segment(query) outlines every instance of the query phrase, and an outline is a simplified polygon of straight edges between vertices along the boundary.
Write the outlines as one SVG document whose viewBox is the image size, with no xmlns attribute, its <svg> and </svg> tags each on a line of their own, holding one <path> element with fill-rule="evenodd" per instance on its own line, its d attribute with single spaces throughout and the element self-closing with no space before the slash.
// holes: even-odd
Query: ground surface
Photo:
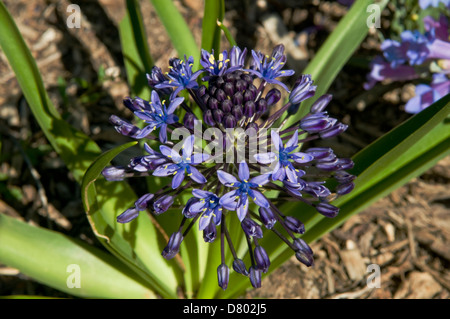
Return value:
<svg viewBox="0 0 450 319">
<path fill-rule="evenodd" d="M 450 214 L 450 196 L 448 190 L 450 179 L 450 158 L 445 158 L 429 171 L 376 203 L 312 245 L 316 256 L 315 267 L 307 268 L 292 259 L 264 279 L 262 288 L 246 293 L 246 298 L 428 298 L 448 299 L 450 292 Z M 117 28 L 124 11 L 122 0 L 73 1 L 80 5 L 83 15 L 80 29 L 67 29 L 66 24 L 68 1 L 35 1 L 5 1 L 36 60 L 52 99 L 67 120 L 93 138 L 106 149 L 119 142 L 108 122 L 109 115 L 123 112 L 122 98 L 128 95 Z M 95 243 L 80 201 L 79 189 L 56 154 L 52 151 L 30 112 L 4 55 L 0 51 L 0 133 L 2 137 L 0 207 L 1 212 L 81 238 L 91 243 Z M 345 7 L 330 1 L 304 1 L 302 6 L 296 5 L 299 1 L 279 0 L 244 1 L 228 0 L 225 22 L 235 36 L 239 45 L 269 53 L 275 44 L 283 41 L 290 56 L 289 67 L 301 71 L 345 11 Z M 413 92 L 411 84 L 400 83 L 382 86 L 369 93 L 362 88 L 367 70 L 349 62 L 329 89 L 335 97 L 329 112 L 351 126 L 336 143 L 337 154 L 349 157 L 409 117 L 401 109 Z M 176 55 L 149 1 L 141 1 L 151 52 L 157 66 L 165 67 L 169 58 Z M 8 267 L 0 267 L 0 295 L 21 294 L 60 296 L 65 295 L 39 284 Z M 175 2 L 199 41 L 201 22 L 201 1 L 186 0 Z M 377 53 L 378 37 L 372 33 L 354 56 L 367 59 Z M 370 277 L 374 270 L 366 267 L 372 264 L 380 265 L 380 288 L 371 288 L 375 282 Z M 102 68 L 108 77 L 100 84 L 98 75 Z M 382 23 L 389 24 L 389 10 Z"/>
</svg>

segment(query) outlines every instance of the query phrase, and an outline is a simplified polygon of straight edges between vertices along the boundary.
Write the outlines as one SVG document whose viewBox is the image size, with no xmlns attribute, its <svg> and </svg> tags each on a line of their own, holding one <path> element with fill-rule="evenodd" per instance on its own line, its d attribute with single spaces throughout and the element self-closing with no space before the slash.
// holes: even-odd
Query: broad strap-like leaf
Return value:
<svg viewBox="0 0 450 319">
<path fill-rule="evenodd" d="M 153 65 L 153 60 L 151 56 L 145 28 L 143 23 L 143 19 L 138 0 L 126 0 L 126 14 L 119 25 L 119 32 L 126 73 L 132 96 L 138 96 L 145 99 L 149 99 L 150 95 L 150 91 L 145 73 L 150 73 Z"/>
<path fill-rule="evenodd" d="M 53 231 L 31 225 L 0 213 L 0 262 L 18 269 L 22 273 L 35 279 L 44 284 L 74 296 L 92 298 L 115 298 L 119 299 L 136 298 L 156 298 L 151 288 L 144 283 L 136 274 L 114 257 L 106 252 L 78 240 Z"/>
</svg>

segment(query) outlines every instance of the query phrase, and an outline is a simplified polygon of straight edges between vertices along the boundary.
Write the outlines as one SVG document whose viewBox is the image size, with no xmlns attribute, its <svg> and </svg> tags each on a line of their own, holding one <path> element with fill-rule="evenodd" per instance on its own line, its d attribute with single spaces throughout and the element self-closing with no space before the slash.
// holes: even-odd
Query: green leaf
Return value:
<svg viewBox="0 0 450 319">
<path fill-rule="evenodd" d="M 73 238 L 64 235 L 60 233 L 29 225 L 16 219 L 0 214 L 0 261 L 7 265 L 18 269 L 24 274 L 33 278 L 46 285 L 75 296 L 90 298 L 156 298 L 155 294 L 128 268 L 111 255 L 99 249 Z M 79 273 L 79 280 L 75 277 Z"/>
<path fill-rule="evenodd" d="M 150 73 L 153 63 L 148 44 L 141 11 L 137 0 L 126 0 L 126 14 L 119 25 L 119 31 L 123 57 L 129 85 L 133 96 L 138 96 L 149 99 L 150 93 L 146 76 L 146 73 Z"/>
<path fill-rule="evenodd" d="M 54 149 L 61 157 L 74 176 L 77 181 L 81 181 L 83 174 L 91 162 L 100 152 L 99 147 L 84 134 L 74 129 L 62 119 L 49 98 L 44 86 L 41 76 L 34 60 L 20 33 L 11 16 L 2 2 L 0 2 L 0 28 L 2 31 L 0 35 L 0 45 L 10 64 L 15 74 L 19 84 L 36 120 Z"/>
<path fill-rule="evenodd" d="M 202 24 L 202 37 L 201 48 L 211 53 L 213 48 L 216 59 L 220 53 L 221 31 L 217 23 L 223 20 L 225 8 L 224 0 L 206 0 L 205 2 L 203 19 Z"/>
<path fill-rule="evenodd" d="M 175 6 L 172 0 L 150 0 L 157 14 L 164 26 L 169 36 L 174 47 L 177 51 L 180 59 L 184 59 L 185 54 L 187 57 L 192 56 L 194 59 L 194 70 L 199 63 L 200 51 L 196 43 L 193 35 L 183 17 Z"/>
<path fill-rule="evenodd" d="M 102 171 L 114 157 L 126 149 L 138 143 L 134 141 L 117 147 L 104 153 L 95 160 L 86 172 L 82 182 L 82 198 L 89 221 L 96 235 L 111 252 L 125 263 L 151 285 L 158 293 L 167 298 L 177 298 L 176 290 L 181 279 L 180 270 L 174 261 L 166 261 L 160 253 L 166 244 L 166 240 L 152 222 L 148 215 L 141 213 L 139 217 L 127 224 L 121 224 L 116 221 L 117 216 L 128 208 L 134 205 L 136 197 L 129 187 L 125 182 L 109 182 L 99 177 Z M 109 194 L 116 194 L 110 198 Z"/>
<path fill-rule="evenodd" d="M 356 0 L 345 16 L 340 20 L 338 24 L 303 72 L 305 74 L 311 74 L 314 83 L 317 87 L 315 96 L 301 103 L 300 108 L 297 113 L 289 117 L 285 127 L 287 127 L 303 117 L 309 110 L 312 104 L 317 98 L 326 93 L 340 71 L 365 38 L 369 30 L 367 25 L 367 21 L 370 17 L 371 12 L 367 12 L 368 6 L 372 4 L 379 5 L 380 13 L 389 1 L 383 0 L 379 2 L 371 0 Z"/>
</svg>

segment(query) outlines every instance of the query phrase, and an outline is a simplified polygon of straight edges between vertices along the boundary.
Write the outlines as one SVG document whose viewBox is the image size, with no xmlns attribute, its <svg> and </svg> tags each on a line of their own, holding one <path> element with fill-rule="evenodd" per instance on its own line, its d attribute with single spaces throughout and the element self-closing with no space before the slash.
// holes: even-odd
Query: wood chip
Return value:
<svg viewBox="0 0 450 319">
<path fill-rule="evenodd" d="M 354 242 L 349 240 L 347 243 L 347 247 L 350 247 L 350 249 L 342 250 L 340 251 L 340 255 L 347 271 L 348 275 L 351 280 L 358 281 L 363 279 L 366 273 L 366 266 L 364 261 L 359 250 L 356 246 Z"/>
<path fill-rule="evenodd" d="M 394 295 L 393 299 L 431 299 L 435 295 L 441 290 L 441 287 L 428 272 L 423 272 L 413 271 L 407 276 L 406 281 L 402 282 L 402 283 L 397 291 Z"/>
</svg>

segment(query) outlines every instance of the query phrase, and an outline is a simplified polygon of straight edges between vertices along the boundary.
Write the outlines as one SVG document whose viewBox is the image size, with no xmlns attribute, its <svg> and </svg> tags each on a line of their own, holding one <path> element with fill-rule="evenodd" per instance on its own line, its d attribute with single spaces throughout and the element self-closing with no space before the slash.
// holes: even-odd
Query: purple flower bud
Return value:
<svg viewBox="0 0 450 319">
<path fill-rule="evenodd" d="M 248 272 L 245 265 L 244 261 L 240 259 L 235 259 L 232 266 L 234 271 L 245 276 L 248 276 Z"/>
<path fill-rule="evenodd" d="M 319 169 L 321 170 L 328 171 L 332 171 L 339 170 L 339 159 L 336 159 L 332 161 L 326 161 L 328 162 L 323 161 L 317 162 L 315 166 Z"/>
<path fill-rule="evenodd" d="M 216 85 L 211 85 L 209 88 L 209 94 L 210 96 L 214 96 L 215 93 L 217 89 L 218 89 Z"/>
<path fill-rule="evenodd" d="M 294 86 L 294 88 L 290 94 L 289 99 L 289 101 L 293 104 L 298 104 L 303 101 L 313 96 L 314 96 L 317 87 L 312 85 L 313 81 L 311 79 L 311 75 L 302 75 L 296 82 Z"/>
<path fill-rule="evenodd" d="M 234 94 L 235 93 L 234 86 L 232 83 L 226 82 L 222 87 L 224 92 L 225 92 L 227 96 L 232 97 Z"/>
<path fill-rule="evenodd" d="M 139 128 L 134 125 L 123 120 L 117 116 L 113 115 L 109 119 L 112 124 L 113 124 L 116 131 L 121 134 L 125 136 L 132 137 L 136 137 L 141 131 Z"/>
<path fill-rule="evenodd" d="M 208 101 L 208 108 L 212 110 L 214 110 L 218 109 L 219 105 L 219 101 L 215 98 L 214 97 L 210 97 Z"/>
<path fill-rule="evenodd" d="M 149 193 L 142 196 L 135 202 L 135 206 L 139 211 L 143 211 L 146 210 L 149 205 L 152 201 L 154 197 L 154 194 Z"/>
<path fill-rule="evenodd" d="M 334 137 L 340 134 L 345 131 L 348 127 L 349 126 L 341 123 L 339 123 L 319 133 L 320 137 L 324 139 Z"/>
<path fill-rule="evenodd" d="M 216 227 L 214 223 L 210 222 L 205 228 L 203 231 L 203 238 L 206 243 L 210 243 L 214 241 L 216 239 L 217 233 Z"/>
<path fill-rule="evenodd" d="M 227 94 L 221 89 L 217 89 L 215 93 L 215 98 L 216 96 L 217 101 L 221 102 L 225 100 L 227 98 Z"/>
<path fill-rule="evenodd" d="M 223 124 L 225 127 L 226 128 L 233 128 L 235 127 L 237 123 L 236 119 L 233 115 L 229 114 L 223 118 Z"/>
<path fill-rule="evenodd" d="M 273 213 L 271 209 L 269 208 L 260 207 L 259 209 L 259 213 L 261 221 L 265 226 L 266 228 L 271 229 L 272 229 L 277 220 Z"/>
<path fill-rule="evenodd" d="M 302 263 L 309 267 L 314 265 L 313 252 L 311 248 L 309 246 L 304 240 L 300 238 L 296 238 L 293 243 L 296 248 L 295 255 L 296 258 Z"/>
<path fill-rule="evenodd" d="M 242 105 L 234 105 L 234 107 L 232 109 L 231 113 L 236 119 L 236 121 L 238 121 L 242 118 L 244 114 L 243 113 L 243 109 Z"/>
<path fill-rule="evenodd" d="M 155 214 L 159 215 L 159 214 L 163 213 L 168 210 L 173 203 L 174 201 L 174 197 L 169 195 L 164 195 L 160 197 L 154 202 L 153 207 Z"/>
<path fill-rule="evenodd" d="M 261 114 L 265 113 L 268 109 L 268 104 L 266 100 L 262 98 L 256 102 L 256 111 L 260 114 Z"/>
<path fill-rule="evenodd" d="M 253 82 L 253 77 L 251 75 L 247 74 L 246 75 L 245 73 L 241 75 L 240 78 L 248 83 L 248 85 L 254 85 L 252 84 Z"/>
<path fill-rule="evenodd" d="M 196 119 L 195 115 L 189 112 L 186 112 L 185 117 L 184 115 L 183 123 L 186 128 L 190 129 L 194 129 L 195 119 Z"/>
<path fill-rule="evenodd" d="M 270 106 L 271 106 L 277 103 L 281 98 L 281 93 L 278 89 L 274 88 L 273 88 L 266 94 L 265 99 L 267 101 L 267 105 Z"/>
<path fill-rule="evenodd" d="M 270 261 L 269 257 L 267 253 L 262 246 L 259 245 L 255 247 L 254 252 L 255 260 L 257 269 L 258 269 L 262 270 L 265 274 L 267 272 L 270 265 Z"/>
<path fill-rule="evenodd" d="M 125 177 L 126 170 L 125 169 L 121 167 L 117 167 L 111 166 L 112 167 L 107 167 L 102 170 L 102 174 L 105 178 L 106 180 L 111 181 L 122 181 Z"/>
<path fill-rule="evenodd" d="M 215 126 L 215 122 L 212 113 L 213 112 L 209 109 L 205 111 L 203 115 L 203 118 L 206 124 L 210 126 Z"/>
<path fill-rule="evenodd" d="M 233 102 L 231 100 L 227 99 L 223 101 L 221 107 L 222 111 L 226 114 L 230 113 L 233 107 Z"/>
<path fill-rule="evenodd" d="M 305 152 L 315 157 L 314 158 L 314 159 L 319 160 L 327 157 L 331 155 L 332 154 L 334 154 L 332 149 L 331 148 L 319 147 L 315 147 L 311 148 L 308 148 Z"/>
<path fill-rule="evenodd" d="M 133 220 L 139 216 L 139 211 L 134 207 L 128 209 L 117 217 L 117 222 L 122 223 L 127 223 Z"/>
<path fill-rule="evenodd" d="M 317 133 L 329 128 L 330 127 L 334 124 L 332 119 L 331 119 L 327 116 L 321 113 L 317 113 L 319 114 L 314 114 L 306 117 L 301 120 L 299 125 L 301 129 L 309 133 Z"/>
<path fill-rule="evenodd" d="M 328 203 L 322 202 L 318 204 L 315 207 L 317 211 L 326 217 L 331 218 L 333 218 L 338 215 L 339 211 L 339 208 L 335 206 Z"/>
<path fill-rule="evenodd" d="M 199 87 L 196 93 L 197 93 L 197 96 L 201 98 L 202 97 L 207 93 L 207 89 L 205 85 L 203 85 Z"/>
<path fill-rule="evenodd" d="M 319 182 L 309 182 L 304 186 L 303 191 L 317 198 L 325 198 L 331 194 L 330 190 Z"/>
<path fill-rule="evenodd" d="M 217 109 L 213 111 L 213 116 L 214 120 L 218 123 L 222 123 L 224 115 L 224 112 L 222 110 L 218 109 Z"/>
<path fill-rule="evenodd" d="M 186 203 L 186 206 L 183 208 L 182 213 L 186 218 L 191 218 L 195 217 L 198 213 L 199 212 L 191 212 L 190 208 L 191 208 L 192 205 L 199 202 L 199 199 L 194 197 L 190 197 Z"/>
<path fill-rule="evenodd" d="M 342 158 L 340 159 L 339 160 L 339 170 L 348 170 L 354 167 L 354 162 L 349 158 Z"/>
<path fill-rule="evenodd" d="M 257 269 L 253 266 L 251 266 L 249 270 L 249 275 L 250 281 L 253 287 L 255 288 L 259 288 L 261 287 L 262 275 L 262 271 L 259 269 Z"/>
<path fill-rule="evenodd" d="M 354 188 L 354 184 L 353 182 L 349 182 L 347 183 L 338 185 L 336 188 L 336 193 L 341 196 L 350 193 Z"/>
<path fill-rule="evenodd" d="M 325 94 L 321 96 L 312 104 L 310 111 L 312 113 L 318 113 L 324 111 L 327 106 L 331 100 L 332 99 L 332 95 L 328 94 Z"/>
<path fill-rule="evenodd" d="M 239 79 L 239 80 L 236 81 L 235 85 L 235 89 L 240 92 L 244 92 L 246 89 L 248 85 L 249 84 L 245 81 Z"/>
<path fill-rule="evenodd" d="M 340 170 L 341 171 L 336 171 L 334 174 L 334 178 L 340 183 L 345 183 L 353 181 L 353 180 L 357 177 L 344 171 Z"/>
<path fill-rule="evenodd" d="M 247 235 L 251 237 L 262 238 L 263 236 L 262 230 L 260 226 L 254 221 L 250 218 L 246 217 L 242 220 L 241 225 L 244 231 Z"/>
<path fill-rule="evenodd" d="M 290 216 L 287 216 L 285 219 L 285 224 L 287 228 L 296 233 L 303 234 L 305 231 L 305 227 L 303 223 L 299 220 L 294 217 Z"/>
<path fill-rule="evenodd" d="M 234 73 L 228 73 L 223 76 L 223 77 L 226 83 L 229 83 L 234 84 L 234 83 L 236 79 L 236 77 L 232 74 Z M 233 86 L 234 88 L 234 85 Z"/>
<path fill-rule="evenodd" d="M 155 89 L 159 92 L 164 95 L 169 95 L 172 93 L 172 89 L 168 88 L 156 89 L 156 85 L 160 84 L 166 81 L 168 81 L 167 80 L 159 67 L 155 66 L 152 69 L 150 74 L 146 74 L 148 82 L 148 84 L 151 88 Z"/>
<path fill-rule="evenodd" d="M 179 251 L 182 240 L 183 242 L 183 237 L 181 233 L 182 232 L 176 232 L 171 235 L 171 236 L 167 245 L 163 250 L 162 252 L 162 256 L 166 259 L 172 259 Z"/>
<path fill-rule="evenodd" d="M 249 91 L 251 90 L 246 90 L 244 93 L 244 103 L 250 101 L 254 101 L 256 97 L 256 96 L 255 92 Z"/>
<path fill-rule="evenodd" d="M 239 105 L 243 104 L 244 98 L 242 93 L 241 92 L 237 92 L 233 95 L 232 99 L 232 103 L 233 101 L 234 105 Z"/>
<path fill-rule="evenodd" d="M 208 106 L 208 102 L 210 98 L 210 95 L 207 93 L 206 93 L 200 98 L 204 105 L 207 106 Z"/>
<path fill-rule="evenodd" d="M 215 86 L 219 88 L 220 87 L 225 83 L 225 81 L 222 76 L 219 76 L 215 79 L 214 84 Z"/>
<path fill-rule="evenodd" d="M 330 171 L 347 170 L 353 168 L 354 164 L 352 160 L 348 158 L 344 158 L 340 159 L 338 158 L 333 159 L 335 160 L 329 161 L 321 161 L 316 163 L 316 167 L 319 169 L 326 171 Z"/>
<path fill-rule="evenodd" d="M 255 113 L 256 109 L 255 102 L 251 101 L 249 101 L 245 103 L 244 108 L 244 115 L 248 118 L 252 118 Z"/>
<path fill-rule="evenodd" d="M 218 281 L 218 285 L 224 290 L 226 290 L 227 287 L 229 282 L 229 269 L 227 265 L 223 263 L 219 265 L 218 269 L 217 267 Z"/>
<path fill-rule="evenodd" d="M 246 134 L 248 134 L 248 136 L 257 136 L 257 135 L 259 128 L 258 124 L 254 122 L 250 122 L 246 127 Z"/>
</svg>

